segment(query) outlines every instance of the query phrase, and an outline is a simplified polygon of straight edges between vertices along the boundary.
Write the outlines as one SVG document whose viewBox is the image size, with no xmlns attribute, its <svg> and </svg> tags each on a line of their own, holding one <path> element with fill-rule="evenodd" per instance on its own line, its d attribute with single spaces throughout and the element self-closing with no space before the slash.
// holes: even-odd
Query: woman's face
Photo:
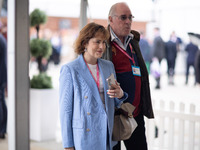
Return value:
<svg viewBox="0 0 200 150">
<path fill-rule="evenodd" d="M 85 48 L 87 49 L 85 53 L 85 55 L 88 55 L 86 56 L 92 58 L 90 59 L 94 58 L 96 59 L 101 58 L 106 48 L 106 42 L 104 38 L 103 39 L 103 35 L 99 36 L 101 35 L 99 35 L 95 37 L 90 39 L 88 43 L 86 44 Z"/>
</svg>

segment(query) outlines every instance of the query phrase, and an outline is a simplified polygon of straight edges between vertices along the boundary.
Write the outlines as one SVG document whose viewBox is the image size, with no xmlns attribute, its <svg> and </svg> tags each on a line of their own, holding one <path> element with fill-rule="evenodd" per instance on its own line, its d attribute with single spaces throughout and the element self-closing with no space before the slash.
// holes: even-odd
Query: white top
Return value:
<svg viewBox="0 0 200 150">
<path fill-rule="evenodd" d="M 102 78 L 100 74 L 100 71 L 99 73 L 99 78 L 100 76 L 99 83 L 100 81 L 99 86 L 99 88 L 100 96 L 104 105 L 105 108 L 105 103 L 104 92 L 104 88 Z M 97 79 L 97 65 L 95 64 L 96 65 L 88 64 L 89 67 L 91 71 L 93 76 L 95 79 L 96 81 Z"/>
</svg>

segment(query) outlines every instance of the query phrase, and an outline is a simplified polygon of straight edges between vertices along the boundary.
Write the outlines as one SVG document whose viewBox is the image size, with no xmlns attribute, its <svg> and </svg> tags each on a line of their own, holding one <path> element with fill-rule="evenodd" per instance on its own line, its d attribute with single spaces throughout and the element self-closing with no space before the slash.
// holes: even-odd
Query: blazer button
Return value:
<svg viewBox="0 0 200 150">
<path fill-rule="evenodd" d="M 87 96 L 83 97 L 86 99 L 89 97 Z"/>
<path fill-rule="evenodd" d="M 87 111 L 87 115 L 90 115 L 89 111 L 88 113 Z"/>
<path fill-rule="evenodd" d="M 91 129 L 86 129 L 87 132 L 91 131 L 89 130 Z"/>
</svg>

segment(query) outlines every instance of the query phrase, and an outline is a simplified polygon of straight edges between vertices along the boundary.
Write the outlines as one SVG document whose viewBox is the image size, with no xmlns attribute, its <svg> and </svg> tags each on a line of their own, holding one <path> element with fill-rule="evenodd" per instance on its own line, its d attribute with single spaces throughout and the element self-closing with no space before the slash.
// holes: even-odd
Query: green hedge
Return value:
<svg viewBox="0 0 200 150">
<path fill-rule="evenodd" d="M 31 55 L 37 58 L 38 57 L 44 57 L 48 59 L 52 53 L 52 49 L 50 41 L 42 39 L 32 39 L 30 43 L 30 47 Z"/>
<path fill-rule="evenodd" d="M 31 86 L 31 88 L 40 89 L 47 89 L 52 88 L 52 82 L 51 77 L 47 76 L 47 74 L 45 73 L 41 73 L 38 75 L 34 75 L 30 82 Z"/>
<path fill-rule="evenodd" d="M 39 24 L 44 24 L 46 22 L 47 18 L 45 12 L 38 10 L 40 9 L 35 9 L 30 15 L 30 22 L 31 20 L 30 25 L 32 26 L 41 25 Z"/>
</svg>

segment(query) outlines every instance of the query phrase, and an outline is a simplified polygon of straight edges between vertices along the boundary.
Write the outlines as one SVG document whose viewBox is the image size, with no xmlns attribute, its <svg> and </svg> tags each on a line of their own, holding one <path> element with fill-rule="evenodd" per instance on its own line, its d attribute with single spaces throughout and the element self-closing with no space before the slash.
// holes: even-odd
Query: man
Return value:
<svg viewBox="0 0 200 150">
<path fill-rule="evenodd" d="M 174 79 L 175 69 L 175 65 L 177 54 L 177 42 L 176 44 L 177 39 L 173 37 L 175 36 L 172 34 L 171 33 L 170 38 L 168 42 L 166 42 L 165 47 L 165 51 L 167 63 L 167 68 L 168 66 L 167 70 L 168 78 L 168 84 L 173 85 L 174 85 Z"/>
<path fill-rule="evenodd" d="M 188 55 L 187 54 L 186 67 L 186 79 L 185 84 L 187 85 L 188 83 L 189 73 L 189 69 L 191 66 L 194 70 L 195 72 L 195 65 L 194 67 L 195 63 L 195 57 L 198 51 L 198 46 L 193 43 L 191 38 L 190 36 L 190 41 L 186 46 L 185 51 L 186 51 Z M 194 85 L 196 85 L 196 77 L 195 80 Z"/>
<path fill-rule="evenodd" d="M 131 25 L 133 16 L 129 8 L 126 3 L 116 3 L 111 7 L 108 18 L 109 24 L 108 29 L 111 35 L 110 40 L 108 43 L 108 48 L 103 57 L 105 59 L 111 60 L 115 67 L 117 78 L 117 80 L 120 84 L 123 90 L 127 92 L 129 96 L 126 102 L 133 104 L 136 108 L 133 114 L 137 122 L 138 126 L 135 130 L 132 135 L 129 139 L 124 141 L 125 147 L 126 145 L 127 150 L 147 150 L 147 144 L 145 134 L 144 120 L 143 115 L 147 116 L 149 118 L 153 118 L 154 116 L 151 101 L 148 73 L 146 66 L 141 54 L 139 46 L 139 41 L 140 37 L 139 33 L 135 31 L 131 31 Z M 119 141 L 118 144 L 112 150 L 121 150 Z M 137 71 L 131 71 L 135 69 Z"/>
<path fill-rule="evenodd" d="M 154 37 L 155 35 L 152 47 L 153 59 L 155 59 L 153 60 L 158 59 L 159 63 L 159 69 L 160 67 L 162 59 L 165 57 L 165 44 L 161 36 L 160 35 L 160 30 L 157 26 L 155 29 L 154 27 Z M 160 87 L 160 83 L 161 73 L 159 76 L 155 76 L 156 83 L 156 87 L 154 88 L 159 89 L 162 87 Z"/>
<path fill-rule="evenodd" d="M 199 49 L 196 53 L 195 62 L 195 74 L 196 84 L 200 85 L 200 51 Z"/>
<path fill-rule="evenodd" d="M 150 65 L 151 59 L 150 46 L 147 39 L 145 37 L 143 32 L 141 30 L 140 35 L 140 39 L 139 44 L 141 52 L 147 68 L 148 72 L 150 72 Z"/>
<path fill-rule="evenodd" d="M 7 81 L 7 77 L 6 62 L 6 55 L 7 47 L 6 40 L 2 34 L 0 32 L 0 139 L 4 139 L 5 137 L 7 122 L 7 109 L 5 101 L 5 89 Z"/>
</svg>

